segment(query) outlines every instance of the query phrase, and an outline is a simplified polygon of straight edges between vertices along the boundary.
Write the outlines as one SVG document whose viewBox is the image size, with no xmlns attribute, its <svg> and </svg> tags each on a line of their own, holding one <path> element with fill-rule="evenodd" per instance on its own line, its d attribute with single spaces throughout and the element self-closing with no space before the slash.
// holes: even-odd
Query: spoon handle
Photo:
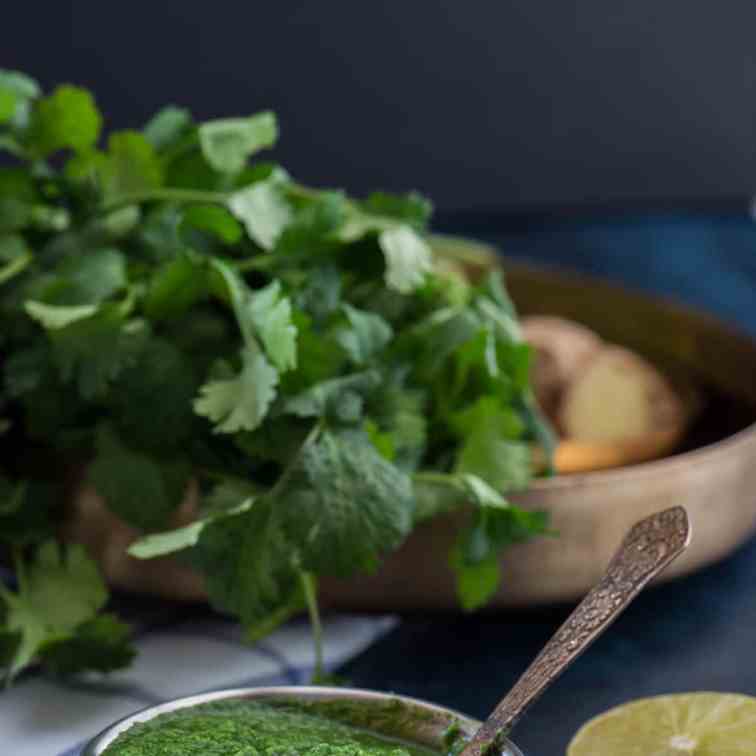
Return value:
<svg viewBox="0 0 756 756">
<path fill-rule="evenodd" d="M 460 756 L 482 756 L 500 737 L 505 736 L 530 704 L 608 627 L 647 584 L 687 548 L 690 541 L 690 528 L 686 510 L 680 506 L 655 514 L 639 522 L 630 530 L 599 583 L 594 587 L 561 627 L 465 747 Z"/>
</svg>

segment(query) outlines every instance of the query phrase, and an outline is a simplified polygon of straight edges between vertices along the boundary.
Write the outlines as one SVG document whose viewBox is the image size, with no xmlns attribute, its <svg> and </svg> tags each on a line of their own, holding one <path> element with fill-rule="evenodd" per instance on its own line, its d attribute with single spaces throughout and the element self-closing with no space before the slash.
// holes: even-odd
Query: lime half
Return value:
<svg viewBox="0 0 756 756">
<path fill-rule="evenodd" d="M 568 748 L 567 756 L 756 756 L 756 698 L 743 695 L 704 692 L 698 693 L 662 696 L 638 700 L 615 708 L 591 720 L 578 731 Z"/>
</svg>

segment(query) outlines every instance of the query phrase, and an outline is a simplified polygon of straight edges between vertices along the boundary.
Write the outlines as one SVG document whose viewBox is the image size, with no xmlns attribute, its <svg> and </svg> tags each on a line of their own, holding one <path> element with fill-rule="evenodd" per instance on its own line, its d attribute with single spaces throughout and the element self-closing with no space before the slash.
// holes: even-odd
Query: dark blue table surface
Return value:
<svg viewBox="0 0 756 756">
<path fill-rule="evenodd" d="M 562 755 L 571 736 L 588 718 L 617 704 L 637 697 L 691 690 L 716 690 L 756 694 L 756 541 L 752 541 L 730 558 L 693 576 L 644 593 L 606 634 L 545 694 L 519 725 L 516 738 L 528 756 Z M 443 231 L 472 235 L 496 243 L 503 252 L 514 258 L 566 267 L 601 276 L 641 290 L 670 297 L 711 312 L 756 336 L 756 225 L 744 215 L 678 214 L 514 220 L 489 214 L 455 218 L 442 224 Z M 571 609 L 567 606 L 460 616 L 453 613 L 410 617 L 396 630 L 342 670 L 355 685 L 419 696 L 483 718 L 510 687 Z"/>
</svg>

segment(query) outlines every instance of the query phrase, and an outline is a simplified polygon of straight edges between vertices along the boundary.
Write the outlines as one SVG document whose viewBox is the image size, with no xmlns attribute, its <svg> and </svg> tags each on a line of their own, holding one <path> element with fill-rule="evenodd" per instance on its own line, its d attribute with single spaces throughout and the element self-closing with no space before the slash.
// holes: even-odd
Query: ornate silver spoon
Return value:
<svg viewBox="0 0 756 756">
<path fill-rule="evenodd" d="M 651 580 L 660 573 L 687 548 L 690 542 L 690 526 L 686 510 L 680 506 L 649 516 L 632 527 L 609 565 L 605 574 L 560 628 L 513 687 L 469 741 L 458 756 L 482 756 L 507 736 L 524 712 L 565 669 L 600 636 Z"/>
</svg>

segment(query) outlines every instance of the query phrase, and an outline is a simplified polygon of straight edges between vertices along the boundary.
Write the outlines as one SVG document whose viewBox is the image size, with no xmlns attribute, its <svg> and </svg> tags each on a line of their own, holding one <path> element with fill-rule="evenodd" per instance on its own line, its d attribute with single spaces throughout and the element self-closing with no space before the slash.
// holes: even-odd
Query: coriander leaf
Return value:
<svg viewBox="0 0 756 756">
<path fill-rule="evenodd" d="M 231 185 L 235 188 L 239 188 L 268 179 L 275 175 L 283 179 L 287 179 L 288 175 L 280 165 L 272 162 L 256 161 L 255 163 L 247 165 L 242 171 L 233 176 Z M 228 181 L 230 177 L 224 175 L 223 180 Z"/>
<path fill-rule="evenodd" d="M 140 245 L 150 262 L 166 262 L 172 260 L 179 254 L 189 254 L 187 246 L 180 234 L 181 224 L 183 217 L 183 210 L 173 204 L 160 204 L 145 215 L 144 219 L 137 233 Z"/>
<path fill-rule="evenodd" d="M 157 321 L 180 317 L 207 295 L 206 268 L 197 260 L 186 254 L 179 254 L 173 259 L 155 268 L 143 303 L 144 313 L 150 320 Z"/>
<path fill-rule="evenodd" d="M 194 400 L 194 408 L 196 413 L 209 419 L 215 424 L 215 433 L 235 433 L 241 430 L 254 430 L 262 423 L 275 396 L 278 382 L 278 373 L 261 352 L 248 347 L 242 351 L 242 369 L 235 377 L 223 380 L 212 380 L 204 384 L 200 389 L 200 396 Z"/>
<path fill-rule="evenodd" d="M 492 542 L 499 551 L 512 544 L 526 541 L 538 535 L 553 535 L 548 528 L 548 513 L 541 511 L 534 511 L 512 506 L 490 510 L 487 522 L 488 532 Z"/>
<path fill-rule="evenodd" d="M 353 202 L 348 205 L 346 221 L 339 232 L 339 236 L 343 241 L 352 242 L 360 239 L 371 232 L 379 232 L 394 229 L 400 226 L 408 226 L 419 230 L 423 229 L 430 215 L 431 209 L 430 203 L 419 195 L 412 193 L 405 196 L 392 195 L 381 192 L 372 193 L 364 202 Z"/>
<path fill-rule="evenodd" d="M 183 214 L 182 228 L 191 228 L 206 232 L 213 235 L 225 244 L 232 245 L 237 244 L 242 237 L 242 229 L 239 223 L 228 210 L 217 205 L 210 205 L 196 204 L 186 208 Z"/>
<path fill-rule="evenodd" d="M 450 553 L 449 563 L 455 574 L 457 596 L 464 611 L 473 611 L 482 607 L 495 595 L 500 583 L 500 564 L 498 556 L 493 552 L 478 561 L 468 561 L 465 554 L 465 546 L 463 542 L 457 542 Z"/>
<path fill-rule="evenodd" d="M 31 119 L 26 137 L 29 148 L 40 157 L 45 157 L 59 150 L 69 148 L 75 151 L 83 151 L 92 147 L 97 141 L 102 123 L 102 118 L 90 93 L 83 89 L 69 85 L 61 85 L 52 94 L 36 101 L 31 114 Z"/>
<path fill-rule="evenodd" d="M 382 431 L 374 421 L 367 419 L 364 429 L 370 441 L 381 456 L 391 462 L 396 461 L 396 448 L 391 434 Z"/>
<path fill-rule="evenodd" d="M 281 519 L 283 529 L 292 542 L 299 545 L 303 568 L 322 574 L 345 576 L 375 568 L 381 555 L 398 547 L 412 528 L 414 501 L 410 479 L 382 457 L 364 434 L 353 431 L 334 433 L 327 430 L 315 441 L 305 445 L 282 490 L 275 497 L 275 512 Z"/>
<path fill-rule="evenodd" d="M 222 260 L 214 259 L 210 264 L 222 275 L 241 331 L 250 350 L 256 350 L 258 336 L 267 353 L 277 368 L 283 372 L 296 366 L 296 345 L 297 329 L 292 320 L 291 304 L 288 298 L 280 296 L 280 283 L 276 280 L 262 289 L 252 291 L 234 269 Z"/>
<path fill-rule="evenodd" d="M 94 618 L 86 621 L 74 629 L 72 637 L 54 640 L 46 644 L 41 650 L 40 659 L 43 666 L 53 674 L 60 676 L 71 676 L 83 671 L 92 670 L 102 673 L 108 673 L 128 666 L 137 653 L 131 644 L 131 628 L 111 614 L 102 614 Z"/>
<path fill-rule="evenodd" d="M 32 262 L 32 255 L 23 237 L 14 234 L 0 235 L 0 285 L 22 272 Z"/>
<path fill-rule="evenodd" d="M 6 604 L 6 625 L 9 630 L 21 633 L 21 641 L 7 671 L 10 679 L 29 664 L 47 641 L 70 634 L 83 622 L 91 619 L 107 600 L 107 590 L 95 564 L 81 546 L 71 546 L 63 553 L 54 541 L 48 541 L 40 547 L 31 566 L 17 564 L 18 592 L 14 593 L 0 586 L 0 596 Z"/>
<path fill-rule="evenodd" d="M 49 330 L 64 328 L 76 322 L 90 317 L 98 311 L 98 305 L 87 305 L 69 306 L 49 305 L 32 300 L 27 300 L 23 306 L 29 316 L 38 322 L 45 328 Z"/>
<path fill-rule="evenodd" d="M 4 387 L 10 397 L 16 398 L 29 393 L 39 387 L 50 366 L 50 358 L 47 346 L 39 344 L 27 349 L 20 349 L 11 354 L 3 364 L 3 370 L 5 382 Z"/>
<path fill-rule="evenodd" d="M 210 121 L 200 125 L 198 131 L 202 151 L 209 164 L 216 170 L 222 173 L 237 173 L 243 169 L 249 157 L 262 150 L 275 144 L 278 134 L 276 119 L 273 113 L 266 111 L 247 118 L 233 118 Z"/>
<path fill-rule="evenodd" d="M 152 338 L 146 343 L 133 364 L 124 368 L 115 380 L 109 400 L 110 415 L 126 439 L 142 449 L 165 453 L 184 448 L 190 438 L 195 419 L 192 409 L 192 400 L 197 390 L 198 384 L 194 364 L 172 343 L 164 339 Z"/>
<path fill-rule="evenodd" d="M 291 300 L 281 294 L 279 281 L 275 280 L 267 286 L 254 292 L 249 298 L 246 308 L 268 356 L 281 372 L 296 368 L 297 360 L 296 342 L 297 336 L 297 329 L 292 320 Z"/>
<path fill-rule="evenodd" d="M 205 575 L 205 582 L 211 602 L 216 608 L 239 616 L 248 634 L 252 635 L 263 626 L 269 631 L 304 607 L 298 569 L 295 563 L 296 555 L 295 549 L 285 536 L 274 514 L 273 503 L 265 497 L 257 501 L 245 512 L 213 521 L 204 528 L 192 553 L 194 565 Z"/>
<path fill-rule="evenodd" d="M 188 129 L 191 125 L 191 115 L 188 110 L 174 106 L 166 106 L 153 116 L 143 129 L 144 136 L 156 150 L 162 150 L 174 144 Z"/>
<path fill-rule="evenodd" d="M 528 444 L 517 440 L 523 429 L 520 419 L 512 409 L 501 404 L 494 396 L 484 396 L 469 408 L 456 414 L 452 421 L 456 431 L 460 435 L 461 445 L 457 453 L 455 471 L 459 473 L 470 473 L 478 476 L 499 491 L 517 490 L 526 487 L 531 478 L 531 452 Z"/>
<path fill-rule="evenodd" d="M 23 153 L 22 145 L 14 138 L 6 134 L 0 133 L 0 153 L 5 151 L 12 155 L 20 157 Z"/>
<path fill-rule="evenodd" d="M 474 610 L 485 604 L 495 593 L 499 586 L 500 574 L 499 555 L 506 547 L 546 533 L 548 520 L 546 513 L 521 509 L 510 505 L 483 481 L 467 474 L 459 479 L 465 489 L 472 494 L 473 502 L 478 505 L 473 524 L 461 532 L 450 554 L 450 564 L 456 574 L 458 595 L 464 608 L 468 610 Z"/>
<path fill-rule="evenodd" d="M 213 514 L 182 527 L 167 531 L 149 534 L 136 541 L 128 548 L 128 552 L 131 556 L 141 559 L 148 559 L 163 556 L 195 546 L 198 542 L 203 531 L 209 524 L 223 517 L 231 517 L 246 512 L 253 506 L 254 498 L 249 497 L 231 509 Z"/>
<path fill-rule="evenodd" d="M 92 147 L 78 152 L 69 157 L 63 168 L 63 175 L 72 185 L 76 185 L 80 192 L 83 188 L 88 194 L 89 199 L 94 199 L 101 188 L 101 178 L 106 169 L 108 158 L 104 152 Z"/>
<path fill-rule="evenodd" d="M 132 543 L 128 550 L 128 554 L 138 559 L 149 559 L 173 553 L 196 545 L 203 530 L 207 524 L 208 520 L 202 519 L 172 530 L 149 534 Z"/>
<path fill-rule="evenodd" d="M 428 431 L 427 410 L 428 401 L 425 392 L 406 385 L 394 376 L 391 380 L 384 380 L 380 389 L 370 396 L 366 412 L 386 437 L 395 451 L 396 464 L 403 470 L 411 470 L 417 467 L 426 448 Z"/>
<path fill-rule="evenodd" d="M 418 229 L 422 229 L 430 218 L 432 211 L 432 204 L 428 199 L 417 193 L 411 192 L 405 195 L 398 195 L 381 192 L 373 192 L 362 204 L 363 208 L 373 214 L 394 218 L 402 221 Z"/>
<path fill-rule="evenodd" d="M 70 213 L 64 208 L 52 206 L 40 205 L 36 205 L 31 210 L 30 221 L 29 225 L 37 230 L 45 231 L 62 232 L 69 228 L 71 221 Z"/>
<path fill-rule="evenodd" d="M 128 282 L 126 272 L 126 261 L 122 253 L 115 249 L 105 248 L 85 252 L 69 258 L 56 268 L 53 283 L 42 290 L 39 298 L 49 305 L 82 305 L 99 304 L 126 287 Z"/>
<path fill-rule="evenodd" d="M 100 178 L 102 185 L 102 191 L 105 202 L 112 202 L 126 196 L 154 189 L 162 185 L 162 168 L 152 145 L 141 133 L 134 131 L 122 131 L 111 134 L 109 138 L 107 160 L 100 165 Z"/>
<path fill-rule="evenodd" d="M 125 237 L 137 228 L 141 220 L 141 208 L 137 205 L 133 204 L 121 207 L 104 213 L 102 217 L 97 219 L 96 223 L 96 227 L 102 229 L 105 236 L 109 239 L 119 239 Z"/>
<path fill-rule="evenodd" d="M 409 294 L 424 284 L 426 275 L 433 270 L 433 257 L 431 248 L 411 227 L 404 225 L 381 232 L 379 238 L 379 243 L 385 257 L 386 266 L 385 279 L 386 285 L 391 289 L 403 294 Z"/>
<path fill-rule="evenodd" d="M 227 201 L 228 208 L 243 224 L 250 238 L 264 249 L 271 250 L 293 218 L 292 210 L 285 197 L 284 180 L 277 172 L 269 178 L 252 184 L 231 194 Z"/>
<path fill-rule="evenodd" d="M 268 417 L 264 423 L 253 432 L 241 432 L 234 439 L 234 443 L 247 455 L 261 460 L 277 462 L 285 467 L 298 451 L 310 430 L 310 423 L 288 415 L 278 415 L 274 417 Z"/>
<path fill-rule="evenodd" d="M 8 121 L 12 118 L 16 110 L 17 102 L 17 95 L 12 91 L 3 87 L 0 82 L 0 124 L 6 123 Z"/>
<path fill-rule="evenodd" d="M 60 499 L 61 493 L 58 486 L 39 480 L 22 481 L 14 483 L 0 476 L 0 495 L 4 504 L 0 513 L 0 543 L 11 546 L 22 547 L 38 543 L 53 536 L 54 527 L 53 516 L 55 506 Z"/>
<path fill-rule="evenodd" d="M 331 265 L 323 265 L 313 269 L 295 295 L 295 305 L 317 321 L 322 321 L 338 309 L 342 291 L 342 282 L 341 275 L 338 269 Z"/>
<path fill-rule="evenodd" d="M 29 202 L 17 199 L 15 196 L 0 197 L 0 233 L 6 233 L 20 230 L 25 228 L 31 224 L 34 212 L 33 207 Z"/>
<path fill-rule="evenodd" d="M 246 345 L 254 351 L 258 346 L 255 331 L 255 327 L 248 308 L 251 291 L 242 277 L 228 262 L 214 257 L 210 262 L 211 269 L 218 273 L 222 279 L 226 289 L 230 303 L 235 314 L 236 320 Z"/>
<path fill-rule="evenodd" d="M 485 323 L 476 335 L 456 350 L 455 356 L 456 375 L 455 379 L 458 389 L 463 389 L 469 380 L 484 374 L 493 379 L 498 378 L 501 373 L 496 338 L 491 323 Z"/>
<path fill-rule="evenodd" d="M 256 498 L 262 493 L 262 489 L 247 479 L 228 477 L 221 481 L 203 498 L 202 509 L 206 517 L 213 517 L 237 514 L 247 509 Z"/>
<path fill-rule="evenodd" d="M 21 634 L 16 632 L 12 632 L 0 626 L 0 670 L 9 668 L 17 652 L 21 638 Z M 0 613 L 1 618 L 3 613 Z"/>
<path fill-rule="evenodd" d="M 21 99 L 28 100 L 34 99 L 40 95 L 41 91 L 37 82 L 26 74 L 16 71 L 4 69 L 0 69 L 0 88 L 11 91 Z"/>
<path fill-rule="evenodd" d="M 28 121 L 30 104 L 32 100 L 40 95 L 40 88 L 35 80 L 20 72 L 0 69 L 0 90 L 12 95 L 14 103 L 13 110 L 7 120 L 11 120 L 11 126 L 20 129 L 25 128 Z M 11 151 L 21 151 L 19 145 L 9 138 L 7 147 L 14 145 L 18 150 L 11 149 Z M 0 150 L 3 146 L 1 143 L 4 136 L 0 135 Z"/>
<path fill-rule="evenodd" d="M 281 378 L 282 394 L 295 396 L 318 383 L 341 373 L 346 362 L 345 353 L 337 343 L 332 330 L 317 328 L 312 319 L 300 310 L 293 310 L 292 319 L 297 328 L 297 369 L 283 374 Z"/>
<path fill-rule="evenodd" d="M 29 203 L 37 203 L 40 199 L 35 180 L 29 172 L 20 166 L 6 166 L 0 168 L 0 196 L 7 197 L 12 197 L 18 200 Z"/>
<path fill-rule="evenodd" d="M 340 241 L 348 243 L 359 241 L 369 234 L 394 229 L 398 226 L 395 220 L 371 214 L 360 209 L 355 204 L 347 204 L 344 224 L 338 230 L 338 237 Z"/>
<path fill-rule="evenodd" d="M 327 380 L 320 382 L 303 392 L 287 400 L 284 405 L 285 411 L 300 417 L 323 417 L 334 418 L 343 422 L 356 422 L 359 418 L 344 412 L 344 408 L 351 410 L 355 397 L 360 398 L 360 410 L 362 399 L 376 389 L 381 384 L 381 375 L 376 369 Z"/>
<path fill-rule="evenodd" d="M 445 307 L 435 311 L 402 334 L 403 346 L 416 369 L 426 380 L 436 375 L 450 357 L 465 344 L 473 339 L 480 333 L 481 325 L 479 316 L 470 308 L 457 308 Z"/>
<path fill-rule="evenodd" d="M 110 384 L 124 368 L 134 363 L 145 342 L 148 331 L 143 321 L 124 321 L 122 306 L 115 304 L 100 305 L 96 314 L 71 323 L 66 326 L 48 332 L 53 348 L 53 356 L 62 380 L 67 383 L 75 380 L 82 397 L 88 399 L 104 394 Z"/>
<path fill-rule="evenodd" d="M 458 598 L 464 609 L 470 611 L 480 608 L 495 594 L 500 582 L 500 567 L 498 551 L 487 526 L 491 519 L 489 512 L 484 506 L 476 513 L 474 523 L 459 533 L 458 537 L 450 553 L 449 563 L 455 573 Z"/>
<path fill-rule="evenodd" d="M 361 365 L 367 362 L 390 342 L 393 336 L 393 331 L 390 325 L 380 316 L 370 312 L 359 310 L 345 303 L 342 307 L 352 328 L 341 330 L 337 335 L 337 341 L 356 365 Z"/>
<path fill-rule="evenodd" d="M 170 515 L 182 501 L 190 473 L 189 465 L 182 461 L 164 460 L 127 447 L 109 426 L 103 425 L 98 428 L 95 441 L 95 456 L 88 470 L 88 477 L 111 511 L 133 526 L 145 530 L 150 530 L 163 527 Z"/>
<path fill-rule="evenodd" d="M 338 232 L 346 220 L 348 203 L 343 193 L 336 191 L 319 191 L 303 206 L 299 208 L 276 241 L 274 251 L 277 257 L 295 259 L 299 262 L 311 265 L 324 255 L 340 248 L 342 243 L 338 236 Z"/>
<path fill-rule="evenodd" d="M 427 521 L 435 517 L 460 509 L 468 504 L 467 498 L 455 480 L 455 476 L 431 472 L 427 473 L 421 472 L 415 474 L 413 478 L 413 487 L 416 505 L 414 519 L 416 524 Z"/>
</svg>

